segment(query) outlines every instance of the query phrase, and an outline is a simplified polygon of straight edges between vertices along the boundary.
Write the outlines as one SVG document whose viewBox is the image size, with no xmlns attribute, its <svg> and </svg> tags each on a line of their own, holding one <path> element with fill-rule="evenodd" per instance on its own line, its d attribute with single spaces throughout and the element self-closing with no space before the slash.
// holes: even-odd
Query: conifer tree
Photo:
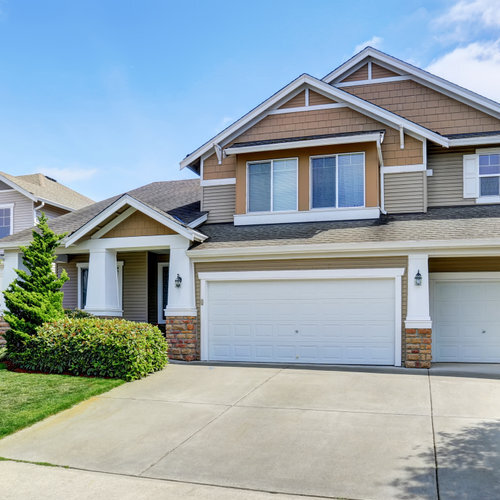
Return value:
<svg viewBox="0 0 500 500">
<path fill-rule="evenodd" d="M 7 310 L 4 314 L 4 318 L 10 324 L 10 329 L 5 336 L 9 353 L 23 351 L 24 342 L 36 333 L 37 327 L 48 321 L 58 319 L 64 316 L 64 311 L 62 305 L 63 293 L 60 288 L 69 278 L 64 270 L 59 278 L 53 270 L 53 264 L 56 258 L 55 251 L 65 234 L 57 234 L 49 228 L 46 215 L 42 213 L 33 232 L 33 239 L 29 246 L 20 248 L 23 253 L 23 263 L 27 271 L 16 269 L 17 277 L 4 292 L 5 302 Z"/>
</svg>

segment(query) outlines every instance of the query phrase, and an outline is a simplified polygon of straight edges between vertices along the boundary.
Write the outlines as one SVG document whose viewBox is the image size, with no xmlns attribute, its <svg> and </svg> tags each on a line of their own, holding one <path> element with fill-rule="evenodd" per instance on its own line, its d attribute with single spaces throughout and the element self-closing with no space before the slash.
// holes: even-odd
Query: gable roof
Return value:
<svg viewBox="0 0 500 500">
<path fill-rule="evenodd" d="M 40 173 L 26 175 L 16 176 L 4 172 L 0 172 L 0 180 L 11 187 L 34 201 L 45 202 L 54 206 L 73 211 L 84 207 L 94 203 L 93 200 L 59 183 L 53 179 Z"/>
<path fill-rule="evenodd" d="M 70 213 L 49 220 L 48 224 L 57 234 L 68 233 L 68 238 L 79 229 L 100 214 L 123 196 L 128 195 L 143 204 L 148 206 L 162 215 L 170 217 L 179 223 L 187 227 L 194 227 L 202 222 L 207 213 L 200 210 L 201 190 L 199 179 L 173 181 L 155 182 L 93 204 Z M 31 242 L 33 229 L 29 228 L 2 239 L 2 248 L 16 248 Z"/>
<path fill-rule="evenodd" d="M 424 138 L 448 148 L 448 139 L 431 130 L 383 108 L 333 86 L 308 74 L 303 74 L 265 101 L 184 158 L 180 163 L 181 169 L 187 167 L 193 169 L 194 165 L 204 155 L 216 147 L 223 146 L 266 116 L 269 111 L 279 106 L 289 98 L 306 87 L 346 105 L 352 109 L 396 129 L 404 128 L 405 132 L 422 139 Z"/>
<path fill-rule="evenodd" d="M 494 101 L 415 66 L 392 56 L 372 47 L 368 46 L 355 55 L 347 61 L 325 76 L 322 81 L 333 85 L 345 76 L 362 66 L 367 62 L 371 60 L 381 64 L 391 70 L 395 70 L 401 74 L 410 76 L 415 81 L 432 89 L 450 96 L 457 100 L 497 118 L 500 118 L 500 103 Z"/>
</svg>

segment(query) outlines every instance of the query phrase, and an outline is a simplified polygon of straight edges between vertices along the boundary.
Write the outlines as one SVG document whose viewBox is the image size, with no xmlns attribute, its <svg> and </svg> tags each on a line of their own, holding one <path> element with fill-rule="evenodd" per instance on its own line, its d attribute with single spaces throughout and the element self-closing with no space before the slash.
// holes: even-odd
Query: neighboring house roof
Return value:
<svg viewBox="0 0 500 500">
<path fill-rule="evenodd" d="M 430 208 L 428 213 L 392 215 L 374 220 L 320 222 L 243 226 L 235 226 L 230 223 L 205 225 L 200 229 L 209 237 L 206 241 L 192 249 L 193 253 L 209 250 L 237 249 L 248 250 L 259 247 L 298 245 L 308 246 L 326 244 L 333 245 L 408 241 L 443 240 L 467 240 L 500 238 L 500 205 L 482 205 L 439 208 Z"/>
<path fill-rule="evenodd" d="M 35 201 L 39 201 L 48 203 L 52 205 L 70 210 L 76 210 L 94 203 L 93 200 L 75 191 L 40 173 L 27 175 L 15 176 L 4 172 L 0 172 L 0 180 Z"/>
<path fill-rule="evenodd" d="M 177 220 L 183 225 L 188 226 L 207 213 L 200 210 L 201 190 L 199 179 L 173 181 L 155 182 L 93 204 L 62 216 L 49 220 L 49 226 L 57 233 L 68 233 L 68 237 L 75 232 L 113 204 L 126 195 L 152 208 L 161 214 Z M 2 239 L 2 247 L 7 248 L 13 248 L 28 243 L 32 236 L 32 229 L 27 229 Z"/>
</svg>

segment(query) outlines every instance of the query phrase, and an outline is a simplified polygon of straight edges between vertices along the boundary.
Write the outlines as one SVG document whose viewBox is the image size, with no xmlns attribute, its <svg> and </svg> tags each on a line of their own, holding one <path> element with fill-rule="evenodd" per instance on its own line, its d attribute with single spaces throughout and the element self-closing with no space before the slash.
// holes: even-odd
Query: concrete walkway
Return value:
<svg viewBox="0 0 500 500">
<path fill-rule="evenodd" d="M 116 388 L 0 441 L 0 457 L 68 466 L 70 470 L 10 462 L 0 462 L 0 498 L 63 498 L 127 498 L 125 491 L 138 491 L 134 498 L 233 498 L 266 499 L 272 492 L 277 500 L 295 495 L 356 499 L 438 499 L 469 499 L 499 498 L 500 492 L 500 370 L 499 366 L 478 367 L 438 366 L 429 371 L 390 369 L 309 369 L 270 367 L 170 365 L 167 369 L 145 379 Z"/>
</svg>

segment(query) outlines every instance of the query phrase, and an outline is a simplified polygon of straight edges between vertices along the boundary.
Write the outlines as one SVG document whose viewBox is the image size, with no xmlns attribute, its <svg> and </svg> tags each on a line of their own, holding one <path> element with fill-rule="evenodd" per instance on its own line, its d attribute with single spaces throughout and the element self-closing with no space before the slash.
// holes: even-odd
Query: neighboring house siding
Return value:
<svg viewBox="0 0 500 500">
<path fill-rule="evenodd" d="M 236 204 L 236 187 L 233 183 L 232 185 L 212 186 L 207 186 L 203 187 L 202 207 L 201 208 L 202 211 L 209 211 L 207 223 L 216 223 L 233 222 L 233 215 L 235 214 Z"/>
<path fill-rule="evenodd" d="M 375 268 L 404 268 L 405 272 L 402 278 L 402 320 L 401 329 L 403 337 L 402 346 L 403 360 L 405 354 L 404 321 L 406 317 L 407 305 L 407 257 L 403 256 L 399 257 L 381 257 L 353 258 L 338 258 L 324 259 L 320 258 L 273 260 L 254 260 L 234 262 L 207 262 L 195 264 L 195 284 L 196 302 L 198 309 L 198 316 L 200 319 L 200 281 L 197 273 L 204 272 L 239 271 L 291 270 L 324 269 L 352 269 Z M 198 345 L 200 345 L 200 332 L 198 328 Z"/>
<path fill-rule="evenodd" d="M 428 198 L 428 207 L 464 205 L 474 205 L 476 200 L 463 198 L 463 154 L 475 154 L 475 148 L 463 148 L 456 150 L 446 150 L 442 148 L 433 147 L 429 149 L 428 162 L 428 169 L 433 170 L 433 175 L 427 178 Z"/>
<path fill-rule="evenodd" d="M 50 218 L 54 218 L 65 214 L 69 211 L 58 207 L 57 207 L 49 205 L 45 205 L 41 210 L 37 210 L 37 217 L 41 216 L 42 211 L 50 220 Z"/>
<path fill-rule="evenodd" d="M 425 172 L 411 172 L 407 173 L 384 174 L 384 186 L 385 208 L 388 213 L 409 213 L 422 212 L 426 211 Z"/>
<path fill-rule="evenodd" d="M 0 191 L 6 190 L 10 190 L 13 189 L 12 187 L 5 183 L 0 181 Z"/>
<path fill-rule="evenodd" d="M 32 200 L 16 191 L 6 191 L 0 193 L 0 204 L 14 204 L 13 213 L 13 226 L 14 224 L 13 232 L 17 232 L 27 228 L 33 227 L 34 223 L 34 217 L 33 204 Z"/>
<path fill-rule="evenodd" d="M 494 131 L 500 130 L 500 120 L 475 109 L 429 88 L 410 80 L 346 87 L 342 89 L 364 99 L 426 127 L 445 135 L 459 133 Z"/>
<path fill-rule="evenodd" d="M 405 148 L 401 150 L 399 131 L 389 127 L 349 108 L 339 108 L 297 112 L 267 116 L 251 128 L 240 135 L 234 142 L 242 142 L 328 134 L 377 130 L 385 130 L 386 132 L 382 148 L 385 166 L 396 166 L 414 164 L 419 164 L 423 163 L 422 148 L 422 142 L 405 134 Z M 207 180 L 225 178 L 234 178 L 236 169 L 236 155 L 232 155 L 224 159 L 220 166 L 215 153 L 204 161 L 203 170 L 203 179 Z M 357 151 L 357 144 L 350 144 L 351 151 Z M 287 157 L 289 152 L 283 151 L 282 156 Z"/>
</svg>

